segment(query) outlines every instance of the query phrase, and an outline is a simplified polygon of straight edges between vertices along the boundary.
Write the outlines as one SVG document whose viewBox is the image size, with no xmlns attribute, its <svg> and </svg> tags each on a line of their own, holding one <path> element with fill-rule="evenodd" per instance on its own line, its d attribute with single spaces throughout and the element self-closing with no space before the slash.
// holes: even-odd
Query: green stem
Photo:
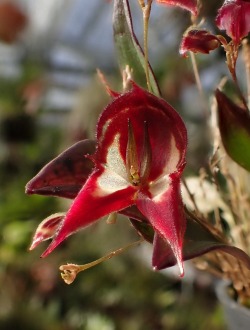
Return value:
<svg viewBox="0 0 250 330">
<path fill-rule="evenodd" d="M 189 52 L 190 54 L 191 61 L 194 75 L 197 87 L 201 100 L 202 101 L 206 117 L 208 115 L 208 111 L 207 104 L 205 100 L 205 98 L 202 86 L 198 69 L 197 62 L 195 56 L 193 52 Z"/>
<path fill-rule="evenodd" d="M 142 10 L 143 14 L 143 30 L 144 34 L 143 39 L 144 43 L 144 47 L 145 67 L 145 73 L 146 77 L 147 85 L 148 90 L 151 92 L 150 78 L 149 73 L 149 67 L 148 44 L 148 31 L 151 8 L 153 0 L 148 0 L 146 5 L 143 0 L 138 0 Z"/>
</svg>

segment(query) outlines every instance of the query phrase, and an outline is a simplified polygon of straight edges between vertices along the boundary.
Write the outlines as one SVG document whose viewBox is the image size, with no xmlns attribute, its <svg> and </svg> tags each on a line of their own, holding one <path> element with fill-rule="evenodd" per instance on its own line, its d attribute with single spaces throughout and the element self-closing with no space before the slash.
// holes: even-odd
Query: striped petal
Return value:
<svg viewBox="0 0 250 330">
<path fill-rule="evenodd" d="M 26 194 L 37 194 L 51 196 L 55 196 L 67 198 L 75 198 L 91 173 L 94 166 L 93 162 L 89 158 L 85 157 L 94 153 L 96 146 L 96 140 L 84 140 L 76 143 L 47 164 L 40 171 L 34 178 L 27 183 L 26 188 Z"/>
</svg>

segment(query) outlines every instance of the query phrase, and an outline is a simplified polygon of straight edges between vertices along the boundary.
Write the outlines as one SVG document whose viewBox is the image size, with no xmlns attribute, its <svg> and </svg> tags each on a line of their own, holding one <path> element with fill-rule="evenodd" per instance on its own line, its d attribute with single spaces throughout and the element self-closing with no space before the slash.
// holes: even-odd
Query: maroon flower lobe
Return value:
<svg viewBox="0 0 250 330">
<path fill-rule="evenodd" d="M 92 171 L 94 166 L 93 162 L 88 158 L 86 156 L 94 153 L 96 146 L 96 141 L 92 140 L 83 140 L 76 143 L 46 165 L 41 170 L 34 178 L 27 183 L 26 188 L 26 194 L 37 194 L 51 196 L 55 196 L 67 198 L 75 198 Z"/>
<path fill-rule="evenodd" d="M 239 44 L 244 37 L 249 33 L 250 29 L 250 2 L 245 1 L 241 0 L 226 0 L 222 6 L 218 11 L 218 14 L 216 18 L 216 23 L 219 29 L 226 30 L 227 35 L 232 38 L 232 39 L 235 44 Z"/>
<path fill-rule="evenodd" d="M 179 52 L 182 56 L 187 57 L 187 52 L 190 51 L 196 53 L 200 53 L 207 54 L 211 51 L 219 47 L 221 43 L 220 42 L 218 38 L 214 35 L 205 30 L 192 29 L 188 29 L 183 36 L 180 46 Z"/>
</svg>

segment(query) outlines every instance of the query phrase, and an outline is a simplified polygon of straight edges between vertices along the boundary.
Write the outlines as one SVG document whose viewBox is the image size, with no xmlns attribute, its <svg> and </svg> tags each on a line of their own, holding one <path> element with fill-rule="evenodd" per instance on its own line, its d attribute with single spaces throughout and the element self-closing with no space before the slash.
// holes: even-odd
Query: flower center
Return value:
<svg viewBox="0 0 250 330">
<path fill-rule="evenodd" d="M 131 183 L 135 186 L 138 186 L 140 183 L 141 182 L 139 172 L 135 169 L 133 165 L 131 165 L 129 172 L 130 172 L 129 175 L 130 173 L 130 178 L 129 178 Z"/>
<path fill-rule="evenodd" d="M 128 139 L 126 153 L 126 165 L 128 177 L 129 182 L 134 186 L 141 186 L 146 184 L 150 172 L 152 156 L 152 152 L 149 138 L 147 122 L 144 122 L 144 130 L 143 145 L 141 153 L 139 158 L 138 156 L 133 128 L 129 119 L 128 121 Z"/>
</svg>

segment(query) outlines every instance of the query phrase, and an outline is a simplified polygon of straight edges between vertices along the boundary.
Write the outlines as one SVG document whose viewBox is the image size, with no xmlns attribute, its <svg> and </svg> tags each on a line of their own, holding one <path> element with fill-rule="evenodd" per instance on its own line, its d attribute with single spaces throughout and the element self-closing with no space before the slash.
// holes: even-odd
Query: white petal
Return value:
<svg viewBox="0 0 250 330">
<path fill-rule="evenodd" d="M 115 137 L 113 142 L 109 147 L 107 155 L 107 162 L 106 167 L 110 170 L 116 173 L 120 176 L 127 180 L 127 173 L 125 164 L 120 152 L 119 146 L 120 146 L 119 140 L 120 138 L 120 134 L 117 134 Z"/>
<path fill-rule="evenodd" d="M 102 193 L 103 196 L 107 194 L 111 194 L 112 193 L 126 188 L 132 185 L 126 180 L 118 174 L 112 170 L 108 168 L 105 168 L 104 172 L 101 174 L 97 181 L 97 183 L 103 192 Z"/>
</svg>

